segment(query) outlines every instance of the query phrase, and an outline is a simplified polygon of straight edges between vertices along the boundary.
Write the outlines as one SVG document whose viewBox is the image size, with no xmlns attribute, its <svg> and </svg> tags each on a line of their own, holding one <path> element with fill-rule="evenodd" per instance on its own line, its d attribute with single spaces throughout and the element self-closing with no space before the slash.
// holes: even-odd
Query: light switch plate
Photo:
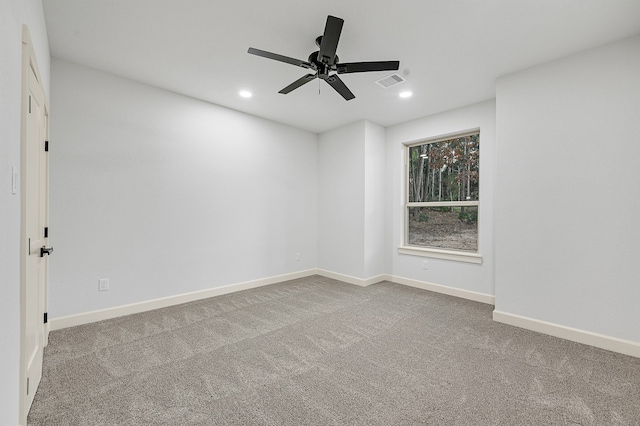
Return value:
<svg viewBox="0 0 640 426">
<path fill-rule="evenodd" d="M 16 167 L 14 165 L 12 168 L 12 187 L 11 185 L 13 195 L 17 194 L 18 176 L 18 171 Z"/>
</svg>

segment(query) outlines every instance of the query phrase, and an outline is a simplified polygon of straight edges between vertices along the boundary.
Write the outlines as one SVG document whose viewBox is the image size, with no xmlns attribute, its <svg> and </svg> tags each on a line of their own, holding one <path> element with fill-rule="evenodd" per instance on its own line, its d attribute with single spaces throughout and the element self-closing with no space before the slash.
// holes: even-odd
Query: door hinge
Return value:
<svg viewBox="0 0 640 426">
<path fill-rule="evenodd" d="M 47 152 L 49 151 L 49 141 L 46 140 L 45 143 L 45 150 L 44 148 L 45 152 Z"/>
<path fill-rule="evenodd" d="M 48 314 L 46 311 L 44 314 L 44 324 L 47 324 L 48 322 Z"/>
<path fill-rule="evenodd" d="M 49 232 L 48 227 L 45 227 L 44 230 L 44 238 L 48 238 L 49 236 Z"/>
<path fill-rule="evenodd" d="M 28 112 L 31 113 L 31 95 L 29 95 L 28 108 Z"/>
<path fill-rule="evenodd" d="M 29 378 L 27 378 L 27 383 L 26 387 L 27 395 L 29 395 Z"/>
</svg>

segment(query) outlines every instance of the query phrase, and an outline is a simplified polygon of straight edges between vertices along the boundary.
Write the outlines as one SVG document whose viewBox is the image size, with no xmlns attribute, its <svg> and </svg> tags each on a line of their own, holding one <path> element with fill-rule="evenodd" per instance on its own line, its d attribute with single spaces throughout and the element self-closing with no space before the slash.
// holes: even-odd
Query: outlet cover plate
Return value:
<svg viewBox="0 0 640 426">
<path fill-rule="evenodd" d="M 109 290 L 109 279 L 100 279 L 99 282 L 99 286 L 98 290 L 101 291 L 105 291 Z"/>
</svg>

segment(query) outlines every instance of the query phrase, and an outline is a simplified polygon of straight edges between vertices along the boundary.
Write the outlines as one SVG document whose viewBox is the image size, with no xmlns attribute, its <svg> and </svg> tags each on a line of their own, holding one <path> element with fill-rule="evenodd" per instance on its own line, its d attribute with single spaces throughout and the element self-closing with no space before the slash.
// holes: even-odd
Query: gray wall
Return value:
<svg viewBox="0 0 640 426">
<path fill-rule="evenodd" d="M 494 215 L 495 159 L 496 130 L 495 100 L 476 104 L 386 128 L 387 198 L 387 231 L 390 236 L 390 243 L 386 248 L 391 264 L 390 274 L 401 277 L 489 295 L 493 295 L 494 269 L 494 244 L 493 237 Z M 479 253 L 483 256 L 481 265 L 401 254 L 397 253 L 398 246 L 402 245 L 405 183 L 404 160 L 404 143 L 411 142 L 480 127 L 480 195 L 479 218 Z M 424 271 L 422 264 L 424 259 L 428 259 L 429 269 Z"/>
<path fill-rule="evenodd" d="M 365 121 L 360 121 L 319 135 L 318 153 L 319 188 L 318 195 L 319 217 L 318 230 L 318 268 L 358 278 L 364 278 L 364 237 L 365 233 L 364 220 L 365 198 Z"/>
<path fill-rule="evenodd" d="M 320 134 L 318 147 L 319 155 L 319 211 L 318 268 L 327 271 L 362 280 L 375 277 L 385 273 L 385 205 L 384 128 L 374 123 L 364 120 Z"/>
<path fill-rule="evenodd" d="M 640 254 L 640 228 L 638 220 L 640 196 L 637 188 L 640 178 L 640 37 L 636 37 L 502 77 L 497 83 L 497 121 L 498 149 L 496 216 L 496 310 L 604 335 L 640 342 L 640 288 L 636 263 Z"/>
<path fill-rule="evenodd" d="M 640 232 L 635 216 L 640 204 L 635 185 L 640 179 L 636 160 L 640 153 L 640 38 L 636 37 L 498 79 L 497 99 L 384 129 L 369 122 L 358 122 L 319 136 L 60 61 L 55 60 L 52 92 L 51 223 L 56 255 L 51 263 L 50 314 L 57 317 L 317 267 L 365 279 L 383 273 L 494 295 L 497 310 L 640 343 L 637 275 L 634 270 Z M 396 254 L 402 231 L 402 143 L 480 126 L 481 130 L 481 247 L 484 262 L 480 266 L 433 259 L 429 271 L 421 270 L 422 258 Z M 0 177 L 0 267 L 3 275 L 0 287 L 0 342 L 0 411 L 6 424 L 18 423 L 20 196 L 10 194 L 10 167 L 20 167 L 20 76 L 22 23 L 29 23 L 48 94 L 49 56 L 40 1 L 0 0 Z M 111 291 L 97 293 L 98 278 L 111 278 Z"/>
<path fill-rule="evenodd" d="M 56 59 L 52 64 L 51 185 L 51 231 L 56 251 L 55 261 L 50 264 L 50 313 L 54 318 L 315 268 L 317 263 L 317 135 L 280 124 L 206 103 Z M 110 278 L 110 291 L 98 293 L 98 281 L 102 278 Z"/>
<path fill-rule="evenodd" d="M 365 197 L 363 217 L 364 229 L 364 278 L 374 277 L 387 273 L 386 249 L 386 224 L 385 207 L 386 203 L 385 182 L 386 178 L 385 157 L 385 137 L 386 133 L 383 127 L 366 120 L 365 125 L 364 156 L 365 172 L 364 183 L 364 193 Z"/>
</svg>

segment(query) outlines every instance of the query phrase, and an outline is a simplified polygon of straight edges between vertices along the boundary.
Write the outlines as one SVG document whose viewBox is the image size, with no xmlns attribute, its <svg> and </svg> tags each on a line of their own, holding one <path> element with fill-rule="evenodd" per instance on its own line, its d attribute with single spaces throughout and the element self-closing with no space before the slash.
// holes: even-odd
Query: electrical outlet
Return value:
<svg viewBox="0 0 640 426">
<path fill-rule="evenodd" d="M 301 255 L 300 253 L 296 253 L 296 261 L 300 261 L 301 259 Z"/>
<path fill-rule="evenodd" d="M 101 291 L 105 291 L 109 290 L 109 279 L 100 279 L 99 282 L 99 286 L 98 290 Z"/>
<path fill-rule="evenodd" d="M 428 270 L 428 262 L 427 260 L 423 260 L 423 264 L 422 269 L 427 270 Z"/>
</svg>

